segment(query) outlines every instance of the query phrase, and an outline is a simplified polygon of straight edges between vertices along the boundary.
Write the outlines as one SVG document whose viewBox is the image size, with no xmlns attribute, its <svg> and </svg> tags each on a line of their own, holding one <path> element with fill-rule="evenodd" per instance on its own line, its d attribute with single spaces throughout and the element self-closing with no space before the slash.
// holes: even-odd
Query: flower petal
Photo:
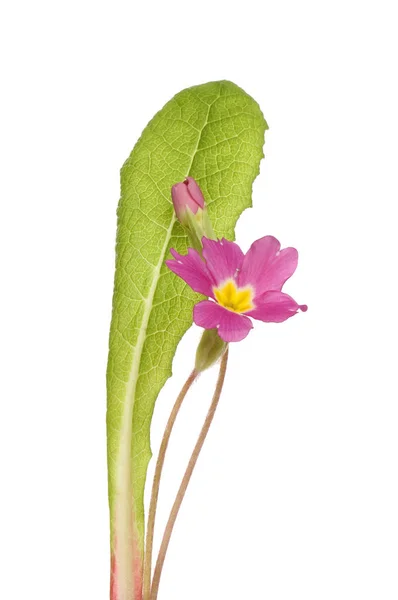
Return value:
<svg viewBox="0 0 398 600">
<path fill-rule="evenodd" d="M 299 309 L 304 312 L 309 308 L 305 305 L 298 305 L 292 297 L 280 291 L 268 291 L 258 298 L 256 300 L 256 308 L 246 314 L 251 317 L 266 322 L 273 322 L 277 323 L 282 322 L 295 315 Z"/>
<path fill-rule="evenodd" d="M 289 279 L 296 269 L 298 260 L 298 254 L 296 248 L 287 248 L 280 251 L 280 244 L 278 240 L 271 236 L 266 236 L 253 243 L 249 250 L 245 256 L 239 278 L 239 286 L 244 287 L 250 284 L 255 290 L 255 296 L 259 296 L 265 292 L 271 290 L 276 290 L 280 291 L 285 282 Z"/>
<path fill-rule="evenodd" d="M 254 285 L 259 279 L 280 250 L 280 243 L 274 236 L 266 236 L 254 242 L 246 254 L 243 261 L 241 271 L 239 275 L 239 286 L 244 287 L 247 285 Z"/>
<path fill-rule="evenodd" d="M 236 243 L 229 241 L 224 238 L 220 240 L 212 240 L 202 237 L 203 251 L 203 255 L 207 266 L 214 279 L 214 285 L 218 285 L 226 280 L 231 279 L 236 277 L 238 272 L 242 265 L 244 255 L 241 249 Z"/>
<path fill-rule="evenodd" d="M 218 328 L 218 335 L 226 342 L 235 342 L 240 341 L 246 337 L 253 326 L 250 320 L 244 315 L 232 312 L 209 300 L 206 300 L 198 303 L 194 307 L 194 322 L 199 326 L 209 329 Z"/>
<path fill-rule="evenodd" d="M 197 205 L 199 207 L 203 209 L 205 205 L 205 201 L 201 190 L 195 179 L 191 177 L 187 177 L 185 181 L 186 184 L 191 197 Z"/>
<path fill-rule="evenodd" d="M 213 297 L 213 293 L 212 289 L 213 285 L 211 276 L 204 262 L 197 251 L 189 247 L 187 255 L 180 255 L 173 248 L 170 251 L 175 260 L 165 260 L 167 267 L 182 279 L 196 292 L 203 294 L 203 295 Z"/>
<path fill-rule="evenodd" d="M 298 254 L 297 249 L 290 247 L 284 249 L 277 255 L 267 271 L 262 278 L 260 286 L 261 291 L 276 290 L 281 290 L 284 284 L 294 273 L 297 267 L 298 261 Z"/>
</svg>

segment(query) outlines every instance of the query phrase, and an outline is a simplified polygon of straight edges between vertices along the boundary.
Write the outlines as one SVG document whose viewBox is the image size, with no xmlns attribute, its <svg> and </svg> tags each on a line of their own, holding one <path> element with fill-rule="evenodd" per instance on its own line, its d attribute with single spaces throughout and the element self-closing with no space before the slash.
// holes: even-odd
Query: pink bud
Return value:
<svg viewBox="0 0 398 600">
<path fill-rule="evenodd" d="M 184 182 L 177 183 L 173 186 L 171 191 L 173 204 L 177 217 L 181 222 L 187 209 L 188 209 L 194 214 L 196 214 L 199 208 L 203 209 L 205 205 L 204 198 L 199 186 L 192 177 L 187 177 Z"/>
</svg>

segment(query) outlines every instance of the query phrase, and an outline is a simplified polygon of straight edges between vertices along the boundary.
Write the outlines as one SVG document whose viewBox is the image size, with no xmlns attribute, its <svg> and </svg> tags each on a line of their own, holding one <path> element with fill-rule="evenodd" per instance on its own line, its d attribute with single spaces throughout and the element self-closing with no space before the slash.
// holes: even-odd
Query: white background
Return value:
<svg viewBox="0 0 398 600">
<path fill-rule="evenodd" d="M 165 567 L 159 600 L 297 600 L 396 600 L 398 596 L 398 448 L 396 230 L 398 117 L 396 16 L 393 1 L 261 1 L 141 2 L 85 0 L 17 2 L 5 1 L 0 13 L 1 75 L 1 315 L 2 375 L 0 439 L 1 480 L 0 544 L 1 596 L 8 600 L 106 600 L 108 596 L 108 525 L 105 426 L 105 374 L 112 290 L 119 170 L 147 122 L 166 101 L 184 87 L 225 77 L 240 85 L 259 102 L 269 124 L 261 173 L 254 186 L 254 208 L 242 215 L 236 235 L 244 250 L 257 238 L 269 233 L 300 250 L 299 270 L 285 288 L 300 302 L 309 304 L 309 311 L 279 326 L 258 324 L 245 341 L 231 347 L 229 372 L 219 411 L 181 512 Z M 158 529 L 159 535 L 209 400 L 216 371 L 205 374 L 187 401 L 172 440 L 161 496 Z M 158 400 L 153 423 L 153 448 L 155 453 L 169 409 L 191 365 L 200 330 L 192 329 L 181 343 L 170 380 Z"/>
</svg>

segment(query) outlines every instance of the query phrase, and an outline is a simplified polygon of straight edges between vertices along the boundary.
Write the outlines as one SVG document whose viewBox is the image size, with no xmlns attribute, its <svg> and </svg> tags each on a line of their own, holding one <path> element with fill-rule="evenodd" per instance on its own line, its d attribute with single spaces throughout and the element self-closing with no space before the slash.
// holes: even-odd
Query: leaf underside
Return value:
<svg viewBox="0 0 398 600">
<path fill-rule="evenodd" d="M 116 253 L 116 268 L 107 375 L 108 408 L 107 413 L 109 493 L 112 539 L 114 540 L 114 521 L 121 495 L 127 492 L 120 480 L 129 472 L 130 505 L 134 508 L 135 526 L 139 549 L 142 554 L 144 535 L 144 488 L 148 463 L 151 457 L 150 442 L 150 425 L 156 398 L 171 373 L 172 360 L 178 343 L 192 322 L 192 308 L 198 297 L 184 283 L 166 268 L 164 263 L 172 247 L 185 254 L 187 242 L 184 232 L 174 217 L 170 193 L 171 186 L 189 175 L 195 178 L 203 190 L 214 229 L 218 236 L 234 240 L 234 227 L 241 212 L 251 205 L 252 184 L 259 171 L 266 123 L 257 103 L 234 83 L 221 81 L 189 88 L 176 95 L 149 123 L 121 171 L 121 196 L 118 209 L 118 223 Z"/>
</svg>

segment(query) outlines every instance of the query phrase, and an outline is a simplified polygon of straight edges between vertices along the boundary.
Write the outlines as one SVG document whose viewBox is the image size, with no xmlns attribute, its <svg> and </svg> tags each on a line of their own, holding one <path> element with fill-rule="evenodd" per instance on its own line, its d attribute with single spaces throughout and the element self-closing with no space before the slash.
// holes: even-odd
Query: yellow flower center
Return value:
<svg viewBox="0 0 398 600">
<path fill-rule="evenodd" d="M 254 308 L 252 301 L 253 294 L 251 287 L 242 288 L 238 288 L 233 280 L 229 280 L 220 287 L 213 289 L 216 300 L 219 304 L 227 309 L 237 313 L 244 313 Z"/>
</svg>

